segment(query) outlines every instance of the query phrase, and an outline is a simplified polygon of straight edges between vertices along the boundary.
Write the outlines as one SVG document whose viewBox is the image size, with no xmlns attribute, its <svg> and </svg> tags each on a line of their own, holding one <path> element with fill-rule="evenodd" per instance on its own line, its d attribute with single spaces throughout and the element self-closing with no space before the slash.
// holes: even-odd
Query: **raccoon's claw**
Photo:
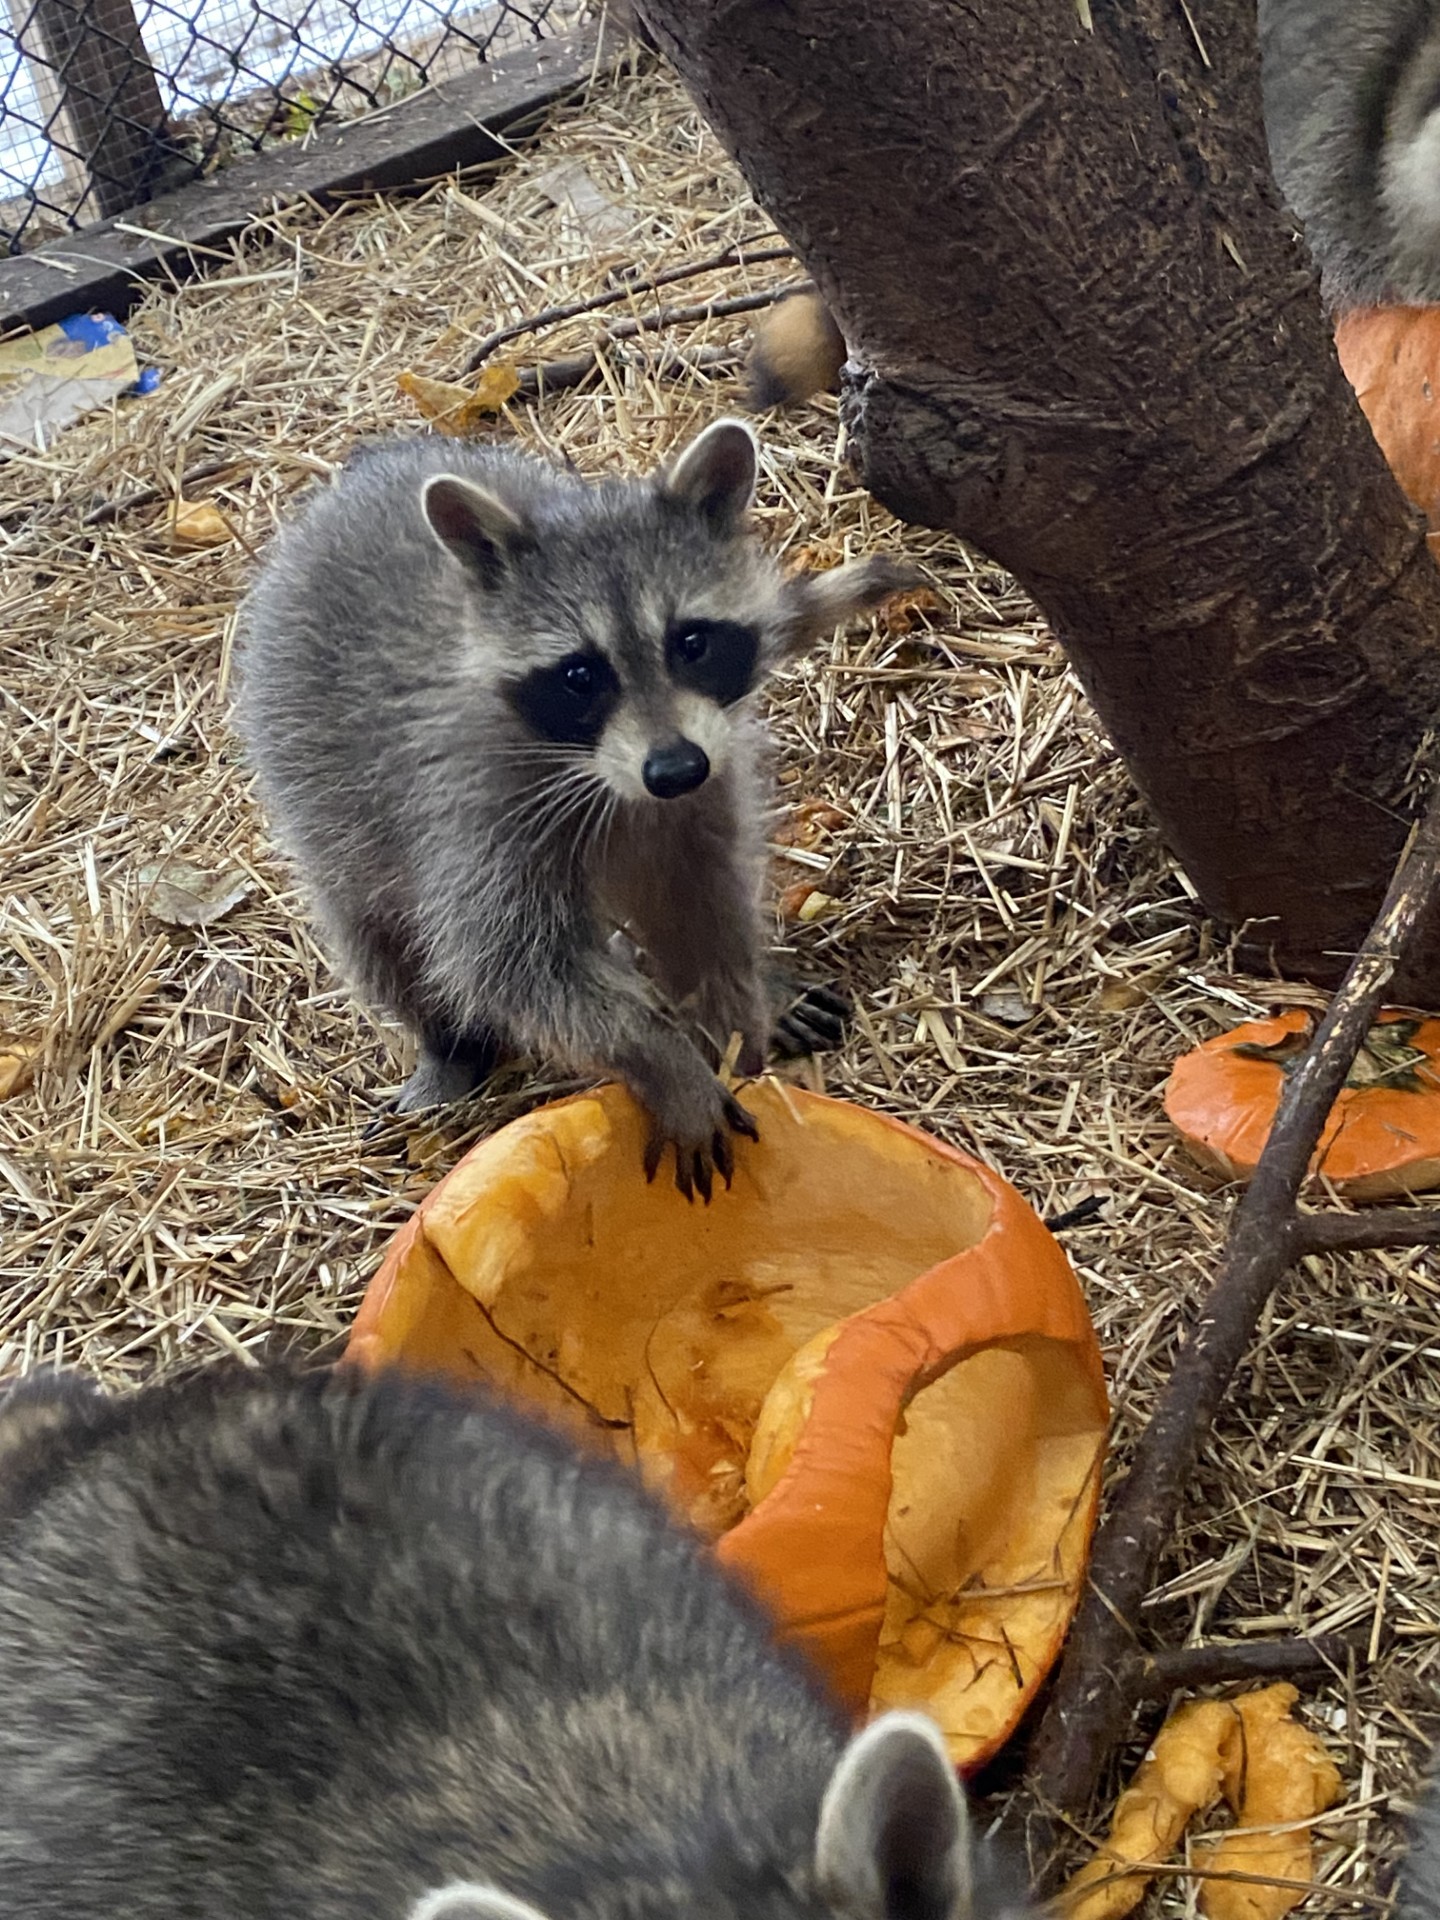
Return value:
<svg viewBox="0 0 1440 1920">
<path fill-rule="evenodd" d="M 652 1185 L 667 1144 L 663 1135 L 653 1131 L 647 1139 L 644 1153 L 643 1162 L 647 1184 Z"/>
<path fill-rule="evenodd" d="M 647 1182 L 653 1182 L 667 1148 L 673 1144 L 675 1152 L 675 1185 L 687 1200 L 692 1202 L 697 1191 L 704 1202 L 709 1203 L 713 1195 L 714 1173 L 718 1171 L 727 1189 L 731 1186 L 734 1170 L 734 1153 L 727 1128 L 758 1142 L 759 1131 L 754 1119 L 730 1093 L 722 1092 L 722 1110 L 726 1127 L 716 1129 L 707 1145 L 693 1148 L 674 1141 L 658 1129 L 651 1133 L 645 1148 L 644 1165 Z"/>
<path fill-rule="evenodd" d="M 759 1142 L 760 1136 L 758 1126 L 754 1119 L 732 1094 L 727 1091 L 724 1095 L 724 1115 L 727 1126 L 733 1131 L 744 1135 L 753 1141 Z M 729 1155 L 728 1140 L 725 1144 L 727 1155 Z M 724 1140 L 724 1135 L 717 1134 L 718 1139 Z"/>
<path fill-rule="evenodd" d="M 818 984 L 802 988 L 797 998 L 780 1013 L 775 1021 L 772 1039 L 773 1050 L 782 1058 L 792 1058 L 837 1048 L 843 1044 L 850 1019 L 854 1012 L 853 1002 L 840 991 Z"/>
<path fill-rule="evenodd" d="M 710 1157 L 702 1150 L 695 1153 L 693 1157 L 693 1186 L 700 1194 L 704 1202 L 708 1205 L 712 1197 L 713 1177 Z"/>
<path fill-rule="evenodd" d="M 713 1149 L 686 1149 L 675 1143 L 675 1186 L 687 1201 L 692 1203 L 697 1189 L 706 1205 L 711 1200 L 713 1186 L 711 1164 Z M 667 1142 L 661 1141 L 646 1152 L 647 1179 L 652 1179 Z"/>
</svg>

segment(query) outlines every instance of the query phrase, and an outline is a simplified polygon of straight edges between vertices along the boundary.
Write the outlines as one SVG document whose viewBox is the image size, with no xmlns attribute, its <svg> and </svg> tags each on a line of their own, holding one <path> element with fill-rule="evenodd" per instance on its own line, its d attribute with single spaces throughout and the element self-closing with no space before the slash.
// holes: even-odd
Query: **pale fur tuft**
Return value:
<svg viewBox="0 0 1440 1920">
<path fill-rule="evenodd" d="M 1274 172 L 1319 267 L 1326 298 L 1336 308 L 1440 300 L 1440 139 L 1433 110 L 1440 87 L 1440 10 L 1426 0 L 1258 0 L 1266 128 Z"/>
<path fill-rule="evenodd" d="M 800 405 L 820 392 L 834 390 L 847 355 L 844 339 L 818 291 L 811 287 L 779 301 L 756 322 L 748 363 L 750 405 L 757 411 L 775 407 Z"/>
</svg>

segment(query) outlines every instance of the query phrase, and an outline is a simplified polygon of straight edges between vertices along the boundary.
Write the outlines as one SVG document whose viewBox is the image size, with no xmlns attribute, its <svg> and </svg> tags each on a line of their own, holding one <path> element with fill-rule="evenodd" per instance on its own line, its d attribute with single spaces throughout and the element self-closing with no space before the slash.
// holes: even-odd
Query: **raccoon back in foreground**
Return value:
<svg viewBox="0 0 1440 1920">
<path fill-rule="evenodd" d="M 1276 178 L 1299 222 L 1321 273 L 1327 299 L 1333 307 L 1440 300 L 1440 5 L 1434 0 L 1258 0 L 1266 128 Z"/>
<path fill-rule="evenodd" d="M 760 1610 L 626 1472 L 494 1402 L 392 1377 L 260 1375 L 236 1369 L 114 1400 L 50 1379 L 0 1397 L 0 1912 L 8 1920 L 959 1920 L 974 1904 L 965 1806 L 936 1730 L 914 1715 L 888 1715 L 849 1743 L 839 1715 L 798 1658 L 775 1648 Z"/>
<path fill-rule="evenodd" d="M 1395 1910 L 1396 1920 L 1440 1920 L 1440 1776 L 1433 1771 L 1424 1788 L 1410 1827 L 1408 1850 L 1402 1862 Z"/>
<path fill-rule="evenodd" d="M 366 450 L 282 530 L 242 612 L 238 719 L 276 836 L 298 866 L 326 940 L 361 990 L 402 1017 L 420 1039 L 420 1063 L 398 1102 L 403 1110 L 463 1095 L 507 1052 L 524 1051 L 625 1079 L 653 1118 L 648 1173 L 673 1143 L 680 1187 L 709 1193 L 712 1165 L 729 1175 L 728 1130 L 754 1127 L 712 1071 L 734 1034 L 742 1035 L 741 1073 L 760 1070 L 772 1026 L 760 908 L 766 842 L 762 731 L 750 698 L 775 665 L 911 577 L 879 558 L 788 579 L 745 530 L 758 456 L 748 427 L 722 420 L 651 480 L 591 482 L 506 449 L 430 438 Z M 619 931 L 644 951 L 650 978 L 626 962 Z"/>
</svg>

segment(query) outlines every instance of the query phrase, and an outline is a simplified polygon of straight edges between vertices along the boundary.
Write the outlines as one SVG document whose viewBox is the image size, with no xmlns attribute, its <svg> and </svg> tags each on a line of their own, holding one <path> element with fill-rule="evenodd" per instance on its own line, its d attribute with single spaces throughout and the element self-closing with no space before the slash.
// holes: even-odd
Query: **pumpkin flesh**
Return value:
<svg viewBox="0 0 1440 1920">
<path fill-rule="evenodd" d="M 851 1708 L 912 1703 L 937 1714 L 960 1764 L 976 1764 L 1004 1740 L 1057 1651 L 1076 1600 L 1093 1518 L 1107 1412 L 1099 1356 L 1074 1276 L 1054 1240 L 999 1176 L 915 1131 L 852 1106 L 760 1082 L 744 1094 L 762 1129 L 760 1145 L 738 1141 L 734 1188 L 693 1209 L 669 1184 L 635 1179 L 645 1121 L 624 1092 L 611 1087 L 542 1109 L 480 1144 L 434 1192 L 396 1242 L 361 1311 L 348 1356 L 364 1365 L 398 1361 L 484 1379 L 613 1447 L 698 1528 L 818 1660 Z"/>
</svg>

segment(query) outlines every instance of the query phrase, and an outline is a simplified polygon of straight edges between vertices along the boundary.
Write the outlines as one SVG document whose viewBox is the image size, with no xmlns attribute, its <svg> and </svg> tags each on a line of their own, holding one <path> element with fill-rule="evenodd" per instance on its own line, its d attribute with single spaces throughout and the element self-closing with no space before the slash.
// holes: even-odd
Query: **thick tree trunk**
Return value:
<svg viewBox="0 0 1440 1920">
<path fill-rule="evenodd" d="M 1051 620 L 1094 704 L 1210 911 L 1242 934 L 1251 959 L 1334 980 L 1375 914 L 1414 811 L 1416 766 L 1440 703 L 1440 577 L 1339 370 L 1310 271 L 1269 181 L 1251 0 L 1188 8 L 1167 0 L 895 0 L 858 12 L 841 0 L 641 0 L 646 19 L 840 319 L 858 369 L 846 397 L 853 460 L 875 494 L 903 518 L 956 531 L 1012 569 Z M 1440 998 L 1440 926 L 1427 928 L 1396 994 Z"/>
</svg>

